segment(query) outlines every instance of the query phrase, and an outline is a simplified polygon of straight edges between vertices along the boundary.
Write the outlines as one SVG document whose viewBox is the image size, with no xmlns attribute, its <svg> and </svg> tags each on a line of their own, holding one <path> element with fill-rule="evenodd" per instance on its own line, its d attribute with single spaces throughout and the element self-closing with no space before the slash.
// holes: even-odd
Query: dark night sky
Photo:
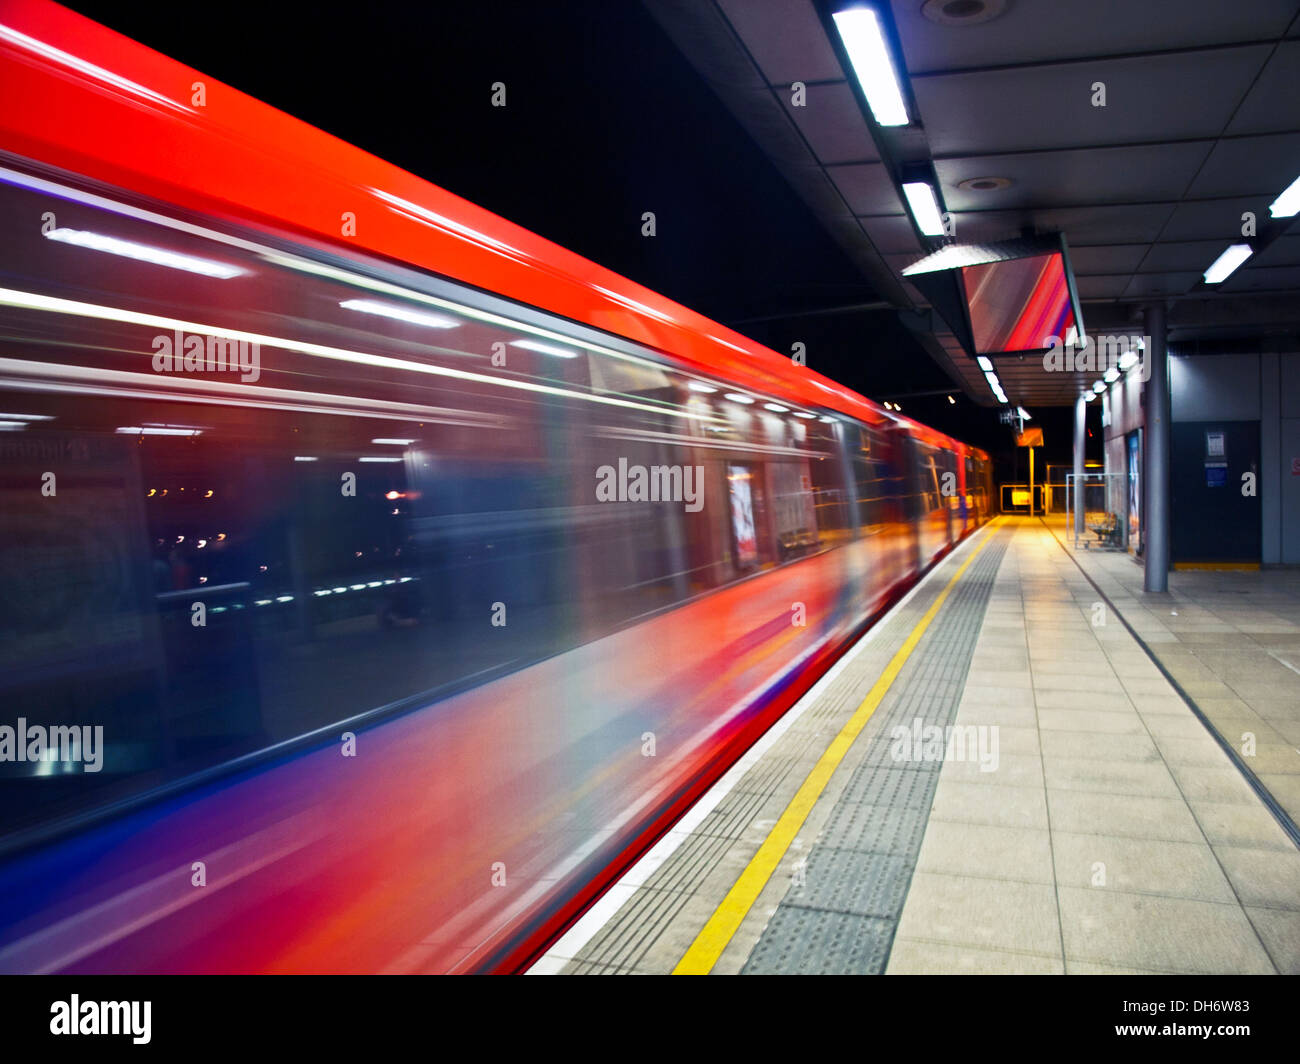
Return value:
<svg viewBox="0 0 1300 1064">
<path fill-rule="evenodd" d="M 565 0 L 531 3 L 484 0 L 456 5 L 320 7 L 279 23 L 264 4 L 226 3 L 196 10 L 188 4 L 151 7 L 73 0 L 71 7 L 141 42 L 419 175 L 786 354 L 795 339 L 806 343 L 809 365 L 873 398 L 948 387 L 951 383 L 888 310 L 743 325 L 743 318 L 878 299 L 875 292 L 636 0 Z M 991 409 L 976 407 L 955 390 L 956 406 L 942 397 L 904 401 L 905 413 L 1013 461 L 1010 434 Z M 1069 416 L 1047 419 L 1047 440 L 1055 460 L 1068 461 Z M 649 240 L 640 235 L 642 212 L 655 211 L 658 234 Z M 491 84 L 506 83 L 507 107 L 491 107 Z"/>
</svg>

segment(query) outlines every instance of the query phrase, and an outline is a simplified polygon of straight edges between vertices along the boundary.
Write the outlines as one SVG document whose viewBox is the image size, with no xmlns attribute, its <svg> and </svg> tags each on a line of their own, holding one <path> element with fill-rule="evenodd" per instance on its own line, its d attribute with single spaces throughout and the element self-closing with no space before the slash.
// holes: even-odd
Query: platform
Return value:
<svg viewBox="0 0 1300 1064">
<path fill-rule="evenodd" d="M 1300 853 L 1273 811 L 1202 718 L 1209 690 L 1171 680 L 1145 649 L 1161 641 L 1140 587 L 1140 569 L 1119 555 L 1086 572 L 1045 522 L 1004 517 L 968 540 L 923 580 L 532 968 L 535 973 L 1251 973 L 1300 973 Z M 1174 632 L 1246 633 L 1252 621 L 1194 601 L 1201 586 L 1188 582 L 1173 593 Z M 1283 748 L 1297 715 L 1261 703 L 1256 728 L 1270 764 L 1256 778 L 1296 780 Z M 1266 607 L 1276 628 L 1293 624 L 1296 602 L 1286 593 Z M 1296 636 L 1280 631 L 1255 633 L 1284 658 Z M 1217 680 L 1231 687 L 1238 670 L 1226 658 Z M 1255 687 L 1231 695 L 1252 707 Z M 953 727 L 938 744 L 929 729 Z M 1133 613 L 1132 632 L 1115 610 Z"/>
</svg>

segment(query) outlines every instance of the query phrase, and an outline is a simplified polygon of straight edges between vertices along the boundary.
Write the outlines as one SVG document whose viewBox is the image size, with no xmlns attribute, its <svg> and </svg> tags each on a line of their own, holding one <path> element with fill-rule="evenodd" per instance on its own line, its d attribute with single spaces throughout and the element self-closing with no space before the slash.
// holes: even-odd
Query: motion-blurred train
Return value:
<svg viewBox="0 0 1300 1064">
<path fill-rule="evenodd" d="M 909 582 L 990 516 L 988 456 L 887 410 L 745 338 L 414 177 L 62 8 L 34 0 L 0 2 L 0 874 L 0 972 L 380 972 L 518 970 L 581 911 L 804 691 Z"/>
</svg>

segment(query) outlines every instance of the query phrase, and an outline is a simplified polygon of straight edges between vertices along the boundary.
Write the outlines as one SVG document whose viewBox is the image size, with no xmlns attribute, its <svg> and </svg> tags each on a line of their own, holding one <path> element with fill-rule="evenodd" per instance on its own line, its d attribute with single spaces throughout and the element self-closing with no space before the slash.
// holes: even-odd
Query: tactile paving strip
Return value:
<svg viewBox="0 0 1300 1064">
<path fill-rule="evenodd" d="M 971 564 L 901 671 L 874 715 L 867 752 L 834 806 L 819 843 L 813 846 L 800 882 L 792 884 L 741 970 L 746 974 L 809 973 L 838 974 L 877 974 L 884 971 L 921 844 L 943 760 L 895 761 L 891 736 L 896 727 L 946 727 L 954 721 L 989 598 L 1010 535 L 998 534 Z"/>
</svg>

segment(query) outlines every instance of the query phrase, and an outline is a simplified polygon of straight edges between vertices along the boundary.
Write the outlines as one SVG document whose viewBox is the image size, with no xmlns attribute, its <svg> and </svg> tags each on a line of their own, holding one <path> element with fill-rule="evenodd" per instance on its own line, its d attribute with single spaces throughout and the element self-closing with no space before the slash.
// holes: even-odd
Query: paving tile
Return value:
<svg viewBox="0 0 1300 1064">
<path fill-rule="evenodd" d="M 1046 885 L 942 875 L 917 871 L 913 877 L 911 889 L 898 928 L 898 936 L 962 946 L 1055 956 L 1060 947 L 1055 891 Z"/>
<path fill-rule="evenodd" d="M 1295 910 L 1300 911 L 1300 851 L 1287 852 L 1270 849 L 1260 850 L 1219 845 L 1215 852 L 1243 905 Z"/>
<path fill-rule="evenodd" d="M 1103 760 L 1066 757 L 1049 757 L 1044 755 L 1044 773 L 1049 791 L 1055 789 L 1087 791 L 1121 795 L 1142 795 L 1158 797 L 1178 797 L 1179 791 L 1163 762 L 1114 762 Z"/>
<path fill-rule="evenodd" d="M 1053 830 L 1052 845 L 1057 881 L 1059 885 L 1125 892 L 1155 894 L 1231 903 L 1236 899 L 1209 846 L 1204 841 L 1180 842 L 1089 834 L 1074 834 Z"/>
<path fill-rule="evenodd" d="M 1064 967 L 1059 953 L 1050 956 L 953 946 L 919 940 L 895 938 L 886 974 L 899 975 L 957 974 L 962 975 L 1044 975 L 1063 974 Z"/>
<path fill-rule="evenodd" d="M 1043 732 L 1041 741 L 1043 756 L 1100 759 L 1115 761 L 1155 762 L 1159 760 L 1156 747 L 1151 738 L 1144 734 L 1114 734 L 1095 731 L 1081 731 L 1077 732 L 1052 730 Z"/>
<path fill-rule="evenodd" d="M 1048 795 L 1050 822 L 1054 832 L 1128 837 L 1199 843 L 1204 841 L 1205 835 L 1193 812 L 1182 798 L 1168 798 L 1105 794 L 1084 791 L 1052 790 Z M 1240 809 L 1245 807 L 1228 806 L 1221 808 Z"/>
<path fill-rule="evenodd" d="M 1042 788 L 991 785 L 980 783 L 966 783 L 941 774 L 931 813 L 931 820 L 943 820 L 1008 827 L 1047 829 L 1048 824 L 1047 804 Z"/>
<path fill-rule="evenodd" d="M 1276 971 L 1244 911 L 1238 905 L 1089 888 L 1059 886 L 1061 924 L 1067 963 L 1075 960 L 1163 971 L 1197 973 L 1270 974 Z"/>
<path fill-rule="evenodd" d="M 1048 884 L 1053 882 L 1052 848 L 1047 831 L 1041 829 L 995 826 L 932 820 L 926 830 L 916 865 L 917 871 Z"/>
<path fill-rule="evenodd" d="M 1300 975 L 1300 912 L 1247 906 L 1246 913 L 1280 974 Z"/>
<path fill-rule="evenodd" d="M 1146 736 L 1148 730 L 1141 716 L 1134 710 L 1100 712 L 1095 710 L 1057 709 L 1040 708 L 1038 712 L 1039 727 L 1044 731 L 1092 732 Z"/>
</svg>

